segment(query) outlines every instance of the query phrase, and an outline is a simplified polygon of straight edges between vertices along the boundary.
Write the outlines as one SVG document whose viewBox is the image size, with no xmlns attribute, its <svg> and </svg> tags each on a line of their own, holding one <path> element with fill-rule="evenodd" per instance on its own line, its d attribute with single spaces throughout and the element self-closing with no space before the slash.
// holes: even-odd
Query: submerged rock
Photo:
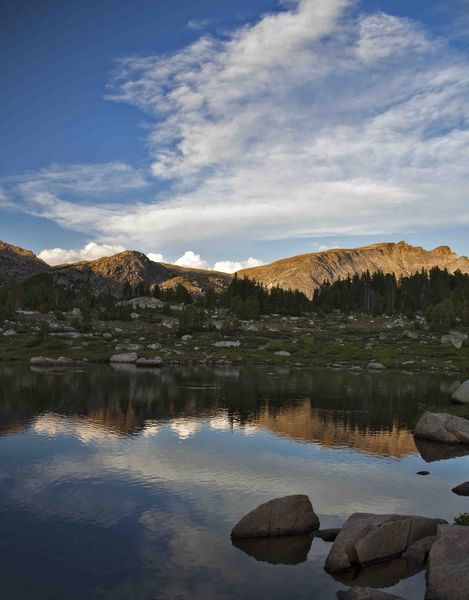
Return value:
<svg viewBox="0 0 469 600">
<path fill-rule="evenodd" d="M 461 484 L 453 488 L 452 491 L 456 494 L 462 496 L 469 496 L 469 481 Z"/>
<path fill-rule="evenodd" d="M 452 395 L 451 398 L 452 402 L 462 404 L 469 404 L 469 380 L 467 380 L 463 383 L 462 383 Z"/>
<path fill-rule="evenodd" d="M 450 525 L 438 527 L 438 536 L 430 551 L 428 562 L 426 600 L 466 600 L 469 595 L 469 527 Z"/>
<path fill-rule="evenodd" d="M 469 444 L 469 420 L 459 417 L 443 413 L 437 413 L 425 412 L 419 420 L 415 428 L 414 435 L 418 438 L 422 438 L 449 444 Z"/>
<path fill-rule="evenodd" d="M 161 357 L 157 356 L 153 357 L 147 358 L 146 357 L 142 357 L 137 359 L 136 363 L 135 363 L 137 367 L 161 367 L 162 365 L 162 361 Z"/>
<path fill-rule="evenodd" d="M 381 515 L 366 513 L 354 513 L 346 522 L 343 528 L 337 537 L 327 558 L 325 567 L 328 572 L 338 572 L 350 569 L 354 564 L 362 567 L 374 562 L 385 560 L 402 555 L 413 543 L 422 538 L 436 534 L 438 525 L 447 521 L 416 516 L 398 515 L 393 514 Z"/>
<path fill-rule="evenodd" d="M 307 495 L 293 495 L 274 499 L 262 504 L 242 518 L 234 527 L 231 533 L 231 538 L 243 538 L 285 536 L 308 533 L 319 528 L 320 522 Z"/>
<path fill-rule="evenodd" d="M 309 553 L 313 539 L 310 533 L 300 535 L 276 537 L 252 538 L 233 538 L 232 542 L 235 547 L 244 552 L 258 561 L 273 564 L 295 565 L 305 562 Z"/>
<path fill-rule="evenodd" d="M 65 357 L 61 356 L 56 359 L 54 358 L 42 356 L 35 356 L 30 359 L 30 364 L 34 366 L 57 367 L 57 366 L 62 367 L 71 366 L 75 364 L 75 360 Z"/>
<path fill-rule="evenodd" d="M 339 591 L 337 594 L 337 599 L 340 600 L 401 600 L 401 598 L 395 595 L 371 588 L 352 587 L 348 590 L 344 591 Z"/>
<path fill-rule="evenodd" d="M 126 353 L 118 354 L 111 356 L 110 361 L 112 363 L 136 363 L 136 362 L 138 358 L 137 354 L 134 352 L 129 352 L 131 353 Z"/>
</svg>

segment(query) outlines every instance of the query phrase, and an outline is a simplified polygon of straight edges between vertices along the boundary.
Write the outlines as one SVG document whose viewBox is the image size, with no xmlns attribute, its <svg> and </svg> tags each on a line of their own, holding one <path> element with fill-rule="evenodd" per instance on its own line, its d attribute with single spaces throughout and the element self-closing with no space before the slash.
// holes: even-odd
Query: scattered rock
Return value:
<svg viewBox="0 0 469 600">
<path fill-rule="evenodd" d="M 147 345 L 147 349 L 154 350 L 160 350 L 162 349 L 162 345 L 159 343 L 154 343 Z"/>
<path fill-rule="evenodd" d="M 162 361 L 161 357 L 157 356 L 149 358 L 143 357 L 137 359 L 136 363 L 135 363 L 137 367 L 161 367 L 162 365 Z"/>
<path fill-rule="evenodd" d="M 469 592 L 469 527 L 461 526 L 447 525 L 438 527 L 437 539 L 431 549 L 428 560 L 426 600 L 467 600 Z"/>
<path fill-rule="evenodd" d="M 368 369 L 373 370 L 385 370 L 386 368 L 382 363 L 375 361 L 370 361 L 367 366 Z"/>
<path fill-rule="evenodd" d="M 320 522 L 307 495 L 293 495 L 275 499 L 262 504 L 242 518 L 234 527 L 231 533 L 231 538 L 241 538 L 287 536 L 308 533 L 319 528 Z"/>
<path fill-rule="evenodd" d="M 115 346 L 115 350 L 118 351 L 138 352 L 144 349 L 144 345 L 142 344 L 129 343 L 127 344 L 119 344 Z"/>
<path fill-rule="evenodd" d="M 193 339 L 193 336 L 188 334 L 181 336 L 181 341 L 183 342 L 187 342 Z"/>
<path fill-rule="evenodd" d="M 353 587 L 348 590 L 337 592 L 337 596 L 338 600 L 401 600 L 401 598 L 395 595 L 391 594 L 372 588 L 367 588 Z"/>
<path fill-rule="evenodd" d="M 275 354 L 276 355 L 278 356 L 289 357 L 291 356 L 291 353 L 287 351 L 281 350 L 280 351 L 276 351 Z"/>
<path fill-rule="evenodd" d="M 452 402 L 462 404 L 469 404 L 469 380 L 466 381 L 460 385 L 456 391 L 452 394 L 451 398 Z"/>
<path fill-rule="evenodd" d="M 136 362 L 138 358 L 137 354 L 134 352 L 130 352 L 128 353 L 117 354 L 112 356 L 111 355 L 110 362 L 113 363 L 136 363 Z"/>
<path fill-rule="evenodd" d="M 438 525 L 446 521 L 416 516 L 396 515 L 380 515 L 365 513 L 354 513 L 346 522 L 343 528 L 337 537 L 327 558 L 325 567 L 328 572 L 338 572 L 346 570 L 355 565 L 365 566 L 371 563 L 381 561 L 400 556 L 410 546 L 419 539 L 436 534 Z"/>
<path fill-rule="evenodd" d="M 121 304 L 130 305 L 134 310 L 139 309 L 159 309 L 164 307 L 164 302 L 157 298 L 149 297 L 144 296 L 144 297 L 133 298 L 133 299 L 124 302 L 118 303 Z"/>
<path fill-rule="evenodd" d="M 402 335 L 402 336 L 407 338 L 410 339 L 418 339 L 419 335 L 417 332 L 409 331 L 404 331 Z"/>
<path fill-rule="evenodd" d="M 459 417 L 442 413 L 437 413 L 425 412 L 419 420 L 415 428 L 414 435 L 418 438 L 422 438 L 449 444 L 469 444 L 469 420 Z"/>
<path fill-rule="evenodd" d="M 113 336 L 110 332 L 107 332 L 103 333 L 102 337 L 105 339 L 112 339 L 113 337 Z"/>
<path fill-rule="evenodd" d="M 459 332 L 453 331 L 446 335 L 441 338 L 441 344 L 447 347 L 452 345 L 455 349 L 461 349 L 463 343 L 467 340 L 468 336 Z"/>
<path fill-rule="evenodd" d="M 458 495 L 463 496 L 469 496 L 469 481 L 460 484 L 452 489 L 453 492 Z"/>
<path fill-rule="evenodd" d="M 140 318 L 140 314 L 135 312 L 132 312 L 130 315 L 131 319 L 138 319 Z"/>
<path fill-rule="evenodd" d="M 212 344 L 214 347 L 223 348 L 235 348 L 240 347 L 241 343 L 239 340 L 237 341 L 222 341 L 216 342 Z"/>
<path fill-rule="evenodd" d="M 16 331 L 12 329 L 9 329 L 3 332 L 3 336 L 7 337 L 16 336 L 17 334 L 17 332 Z"/>
<path fill-rule="evenodd" d="M 427 561 L 432 545 L 436 541 L 437 537 L 436 535 L 432 536 L 428 536 L 419 540 L 410 546 L 403 555 L 404 557 L 423 564 Z"/>
</svg>

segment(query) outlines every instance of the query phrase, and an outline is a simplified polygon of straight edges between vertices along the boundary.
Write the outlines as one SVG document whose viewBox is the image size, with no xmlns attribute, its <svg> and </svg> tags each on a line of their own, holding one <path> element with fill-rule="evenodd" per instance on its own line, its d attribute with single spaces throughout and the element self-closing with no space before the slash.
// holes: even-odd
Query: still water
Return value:
<svg viewBox="0 0 469 600">
<path fill-rule="evenodd" d="M 2 597 L 10 599 L 227 599 L 336 598 L 336 592 L 352 583 L 381 587 L 410 600 L 424 598 L 424 573 L 403 560 L 363 571 L 355 581 L 335 579 L 322 570 L 330 544 L 310 537 L 234 546 L 228 535 L 234 523 L 250 509 L 271 498 L 294 493 L 308 493 L 324 528 L 339 526 L 355 511 L 408 513 L 452 519 L 469 508 L 468 500 L 451 493 L 451 487 L 469 479 L 469 457 L 453 449 L 426 443 L 417 448 L 411 431 L 424 406 L 444 409 L 457 377 L 390 373 L 360 374 L 315 370 L 181 368 L 143 371 L 129 368 L 94 367 L 63 371 L 36 371 L 23 367 L 0 366 L 0 573 Z M 419 470 L 431 471 L 426 478 L 415 474 Z"/>
</svg>

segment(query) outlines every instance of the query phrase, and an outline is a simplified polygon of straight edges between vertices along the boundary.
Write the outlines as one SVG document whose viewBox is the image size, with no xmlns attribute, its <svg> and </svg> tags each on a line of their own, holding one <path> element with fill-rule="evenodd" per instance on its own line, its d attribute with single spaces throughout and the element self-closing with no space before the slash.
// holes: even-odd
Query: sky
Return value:
<svg viewBox="0 0 469 600">
<path fill-rule="evenodd" d="M 228 271 L 302 253 L 402 239 L 429 248 L 447 244 L 460 254 L 469 254 L 469 0 L 132 0 L 22 0 L 1 0 L 0 5 L 0 239 L 32 250 L 51 264 L 110 255 L 124 249 L 141 250 L 154 260 Z"/>
</svg>

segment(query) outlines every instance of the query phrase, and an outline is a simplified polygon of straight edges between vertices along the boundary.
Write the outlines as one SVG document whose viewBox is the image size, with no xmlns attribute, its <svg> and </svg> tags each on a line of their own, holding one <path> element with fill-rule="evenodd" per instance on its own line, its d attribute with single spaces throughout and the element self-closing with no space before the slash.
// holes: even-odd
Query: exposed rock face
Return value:
<svg viewBox="0 0 469 600">
<path fill-rule="evenodd" d="M 425 412 L 419 420 L 415 428 L 414 437 L 427 439 L 448 444 L 469 444 L 469 420 L 463 418 L 442 413 L 437 413 Z"/>
<path fill-rule="evenodd" d="M 346 570 L 355 565 L 364 566 L 377 562 L 400 556 L 404 552 L 415 542 L 428 536 L 435 535 L 439 524 L 447 522 L 437 519 L 432 519 L 416 516 L 390 515 L 380 515 L 365 513 L 354 513 L 347 521 L 337 537 L 327 558 L 325 567 L 327 571 L 334 573 Z"/>
<path fill-rule="evenodd" d="M 133 251 L 126 251 L 110 257 L 106 257 L 96 260 L 58 266 L 54 270 L 57 281 L 62 283 L 83 284 L 90 284 L 93 290 L 99 292 L 109 287 L 118 293 L 127 281 L 132 287 L 141 284 L 150 287 L 155 284 L 168 288 L 174 287 L 179 283 L 183 284 L 191 294 L 199 294 L 210 286 L 219 292 L 225 289 L 231 280 L 233 276 L 223 273 L 198 269 L 191 269 L 163 263 L 152 262 L 144 253 Z"/>
<path fill-rule="evenodd" d="M 10 278 L 24 279 L 31 276 L 52 270 L 50 266 L 40 259 L 32 252 L 0 241 L 0 282 L 5 279 Z"/>
<path fill-rule="evenodd" d="M 387 273 L 394 273 L 398 276 L 411 274 L 421 270 L 438 266 L 452 272 L 459 269 L 465 273 L 469 273 L 469 258 L 459 257 L 447 247 L 441 247 L 428 251 L 420 247 L 415 247 L 403 242 L 396 243 L 383 243 L 352 249 L 333 249 L 322 252 L 306 254 L 277 261 L 268 265 L 238 271 L 238 277 L 246 276 L 259 282 L 268 287 L 279 286 L 286 289 L 298 289 L 311 298 L 314 290 L 327 280 L 331 282 L 351 276 L 356 273 L 383 271 Z"/>
<path fill-rule="evenodd" d="M 469 595 L 469 527 L 461 526 L 447 525 L 438 527 L 438 538 L 431 548 L 428 563 L 426 600 L 466 600 Z"/>
<path fill-rule="evenodd" d="M 307 495 L 293 495 L 271 500 L 262 504 L 246 515 L 236 524 L 231 533 L 231 538 L 249 538 L 283 536 L 295 535 L 310 532 L 319 528 L 320 522 Z"/>
<path fill-rule="evenodd" d="M 401 598 L 395 595 L 384 592 L 371 588 L 367 588 L 353 587 L 348 590 L 344 591 L 338 591 L 337 596 L 338 600 L 401 600 Z"/>
<path fill-rule="evenodd" d="M 467 380 L 462 384 L 458 388 L 453 394 L 451 398 L 453 402 L 463 404 L 469 404 L 469 380 Z"/>
</svg>

